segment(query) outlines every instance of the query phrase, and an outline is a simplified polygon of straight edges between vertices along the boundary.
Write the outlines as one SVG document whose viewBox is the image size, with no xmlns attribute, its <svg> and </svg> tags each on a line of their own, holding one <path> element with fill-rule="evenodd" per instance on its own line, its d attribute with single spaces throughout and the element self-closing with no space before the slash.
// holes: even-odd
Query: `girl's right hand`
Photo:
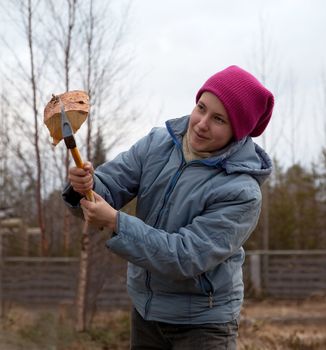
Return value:
<svg viewBox="0 0 326 350">
<path fill-rule="evenodd" d="M 68 178 L 74 190 L 75 191 L 85 196 L 88 191 L 93 189 L 94 180 L 93 179 L 94 168 L 90 162 L 85 162 L 83 168 L 71 167 L 69 170 L 68 174 Z"/>
</svg>

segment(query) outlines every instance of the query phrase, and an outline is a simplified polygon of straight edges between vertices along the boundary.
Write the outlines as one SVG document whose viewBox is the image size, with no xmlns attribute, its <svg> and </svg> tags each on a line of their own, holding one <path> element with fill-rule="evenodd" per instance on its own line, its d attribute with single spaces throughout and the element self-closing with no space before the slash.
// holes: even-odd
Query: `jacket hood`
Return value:
<svg viewBox="0 0 326 350">
<path fill-rule="evenodd" d="M 216 156 L 200 160 L 200 162 L 209 166 L 213 166 L 224 169 L 227 174 L 241 173 L 250 175 L 256 179 L 261 186 L 271 173 L 272 169 L 272 161 L 268 155 L 260 146 L 253 142 L 252 137 L 246 137 L 238 141 L 235 141 L 230 144 Z M 182 152 L 182 136 L 186 133 L 189 122 L 189 116 L 184 116 L 184 117 L 168 120 L 166 124 L 167 129 L 176 145 Z"/>
</svg>

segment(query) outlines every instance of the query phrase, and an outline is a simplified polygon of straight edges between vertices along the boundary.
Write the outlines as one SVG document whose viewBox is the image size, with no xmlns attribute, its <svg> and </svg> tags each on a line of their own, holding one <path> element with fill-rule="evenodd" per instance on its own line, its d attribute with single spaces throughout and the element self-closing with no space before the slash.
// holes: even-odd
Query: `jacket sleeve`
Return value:
<svg viewBox="0 0 326 350">
<path fill-rule="evenodd" d="M 150 134 L 142 138 L 127 151 L 120 154 L 113 160 L 105 163 L 96 168 L 94 175 L 94 185 L 93 190 L 103 197 L 108 203 L 118 210 L 136 196 L 138 191 L 142 170 L 142 159 L 146 158 L 146 153 L 152 138 L 152 131 Z M 79 202 L 82 196 L 73 190 L 72 186 L 69 183 L 64 190 L 62 195 L 64 200 L 68 206 L 75 215 L 80 215 L 81 210 L 80 207 Z"/>
<path fill-rule="evenodd" d="M 180 228 L 178 232 L 169 233 L 147 225 L 137 218 L 119 211 L 117 234 L 107 241 L 107 246 L 114 252 L 129 261 L 150 271 L 158 273 L 174 279 L 187 279 L 208 271 L 227 259 L 239 250 L 256 226 L 261 208 L 261 191 L 256 181 L 252 181 L 250 186 L 241 189 L 239 194 L 231 201 L 214 203 L 201 215 L 194 218 L 190 225 Z"/>
</svg>

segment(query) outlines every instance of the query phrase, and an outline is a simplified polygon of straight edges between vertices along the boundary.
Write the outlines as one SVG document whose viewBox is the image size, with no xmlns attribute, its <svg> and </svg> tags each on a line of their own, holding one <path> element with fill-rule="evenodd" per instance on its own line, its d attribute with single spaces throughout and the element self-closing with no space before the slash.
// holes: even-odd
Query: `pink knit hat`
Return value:
<svg viewBox="0 0 326 350">
<path fill-rule="evenodd" d="M 228 114 L 232 126 L 234 137 L 237 141 L 248 135 L 255 137 L 261 135 L 269 122 L 272 114 L 274 103 L 274 98 L 271 92 L 264 87 L 254 76 L 237 66 L 233 65 L 217 73 L 208 79 L 197 93 L 196 98 L 196 104 L 203 92 L 207 91 L 212 93 L 220 99 L 224 106 Z"/>
</svg>

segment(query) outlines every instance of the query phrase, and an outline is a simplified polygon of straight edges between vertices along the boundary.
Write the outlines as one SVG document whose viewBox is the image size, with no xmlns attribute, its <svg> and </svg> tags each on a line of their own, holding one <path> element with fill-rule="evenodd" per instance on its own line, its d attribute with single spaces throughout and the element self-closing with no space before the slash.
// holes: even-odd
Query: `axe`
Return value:
<svg viewBox="0 0 326 350">
<path fill-rule="evenodd" d="M 71 154 L 77 167 L 82 169 L 84 164 L 79 151 L 77 147 L 74 135 L 74 131 L 77 131 L 82 124 L 87 119 L 89 108 L 89 99 L 87 93 L 83 91 L 76 90 L 74 91 L 70 91 L 60 95 L 54 95 L 50 101 L 46 106 L 44 112 L 44 121 L 48 128 L 53 139 L 53 145 L 58 144 L 63 139 L 67 148 Z M 92 190 L 89 190 L 86 194 L 86 198 L 90 201 L 95 202 L 94 196 Z"/>
<path fill-rule="evenodd" d="M 61 110 L 61 128 L 63 139 L 67 148 L 70 152 L 74 160 L 77 167 L 82 169 L 84 164 L 79 151 L 77 147 L 72 127 L 67 116 L 65 112 L 64 105 L 62 102 L 61 98 L 59 97 L 60 106 Z M 86 194 L 86 198 L 90 201 L 95 202 L 94 196 L 92 190 L 89 190 Z"/>
</svg>

